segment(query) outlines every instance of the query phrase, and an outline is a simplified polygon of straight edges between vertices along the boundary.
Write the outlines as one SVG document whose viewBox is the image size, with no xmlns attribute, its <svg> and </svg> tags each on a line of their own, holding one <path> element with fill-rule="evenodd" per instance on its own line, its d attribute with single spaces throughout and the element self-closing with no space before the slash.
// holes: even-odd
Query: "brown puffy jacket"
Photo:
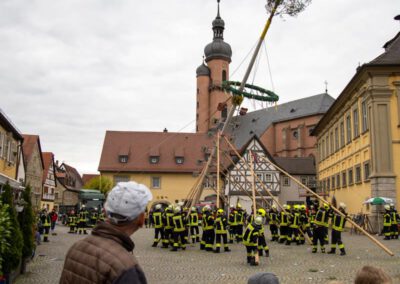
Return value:
<svg viewBox="0 0 400 284">
<path fill-rule="evenodd" d="M 110 283 L 147 283 L 144 274 L 132 252 L 134 248 L 134 244 L 130 237 L 118 230 L 108 223 L 102 222 L 94 228 L 91 235 L 73 245 L 68 252 L 65 261 L 60 281 L 63 284 Z"/>
</svg>

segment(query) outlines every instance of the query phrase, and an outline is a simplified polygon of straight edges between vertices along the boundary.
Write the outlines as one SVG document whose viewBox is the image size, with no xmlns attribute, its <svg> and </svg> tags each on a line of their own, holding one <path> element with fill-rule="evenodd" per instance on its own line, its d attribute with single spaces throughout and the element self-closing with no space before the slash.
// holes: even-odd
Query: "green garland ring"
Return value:
<svg viewBox="0 0 400 284">
<path fill-rule="evenodd" d="M 249 89 L 254 90 L 262 94 L 263 95 L 258 95 L 252 94 L 248 92 L 243 91 L 239 91 L 236 87 L 240 87 L 241 83 L 242 82 L 234 81 L 223 81 L 222 85 L 222 89 L 223 89 L 230 92 L 235 96 L 239 96 L 257 100 L 261 101 L 276 102 L 279 100 L 279 96 L 277 95 L 273 92 L 269 90 L 253 85 L 249 84 L 245 84 L 245 88 Z"/>
</svg>

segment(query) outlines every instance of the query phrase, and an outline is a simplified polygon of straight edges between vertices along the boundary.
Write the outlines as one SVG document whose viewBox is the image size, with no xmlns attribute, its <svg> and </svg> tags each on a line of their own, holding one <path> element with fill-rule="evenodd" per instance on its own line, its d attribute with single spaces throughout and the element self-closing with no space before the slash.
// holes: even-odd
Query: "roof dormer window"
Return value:
<svg viewBox="0 0 400 284">
<path fill-rule="evenodd" d="M 175 160 L 176 164 L 183 164 L 184 162 L 184 157 L 175 157 Z"/>
<path fill-rule="evenodd" d="M 150 156 L 150 159 L 149 160 L 151 164 L 157 164 L 159 161 L 159 156 Z"/>
<path fill-rule="evenodd" d="M 128 161 L 128 155 L 119 155 L 119 162 L 122 163 L 127 163 Z"/>
</svg>

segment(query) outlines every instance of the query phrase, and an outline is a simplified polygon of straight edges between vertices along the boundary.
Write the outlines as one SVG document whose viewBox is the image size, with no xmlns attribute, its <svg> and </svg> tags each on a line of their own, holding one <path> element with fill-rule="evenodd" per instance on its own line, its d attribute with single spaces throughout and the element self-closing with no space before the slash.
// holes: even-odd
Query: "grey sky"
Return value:
<svg viewBox="0 0 400 284">
<path fill-rule="evenodd" d="M 57 159 L 76 167 L 82 173 L 96 173 L 106 130 L 161 131 L 165 126 L 170 131 L 179 131 L 184 126 L 192 122 L 184 131 L 194 131 L 196 78 L 195 71 L 202 61 L 203 49 L 212 39 L 211 23 L 216 15 L 216 0 L 121 0 L 117 1 L 103 0 L 34 1 L 1 0 L 0 8 L 0 106 L 23 133 L 40 134 L 43 151 L 53 151 Z M 382 45 L 400 31 L 400 24 L 392 19 L 400 12 L 398 0 L 314 0 L 310 7 L 296 18 L 275 18 L 267 37 L 266 43 L 275 91 L 280 97 L 280 103 L 324 92 L 324 80 L 329 81 L 328 92 L 336 98 L 354 74 L 358 64 L 368 62 L 383 52 Z M 235 70 L 257 41 L 267 17 L 264 7 L 265 0 L 221 0 L 221 15 L 225 22 L 224 39 L 232 46 L 233 54 L 231 72 Z M 254 83 L 272 90 L 265 53 L 263 50 Z M 246 60 L 231 79 L 240 80 L 247 66 Z M 247 106 L 260 108 L 259 104 L 246 102 Z"/>
</svg>

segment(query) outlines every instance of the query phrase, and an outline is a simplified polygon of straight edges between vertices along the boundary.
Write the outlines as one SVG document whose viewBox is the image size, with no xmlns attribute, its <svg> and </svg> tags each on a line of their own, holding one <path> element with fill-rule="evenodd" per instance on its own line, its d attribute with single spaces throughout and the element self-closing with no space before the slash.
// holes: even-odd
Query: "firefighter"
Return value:
<svg viewBox="0 0 400 284">
<path fill-rule="evenodd" d="M 169 245 L 173 246 L 173 227 L 174 229 L 173 220 L 174 213 L 173 211 L 173 207 L 174 206 L 170 205 L 165 209 L 163 216 L 164 232 L 164 238 L 165 242 L 163 242 L 163 248 L 168 248 Z"/>
<path fill-rule="evenodd" d="M 273 204 L 268 214 L 268 217 L 271 235 L 272 237 L 271 241 L 277 241 L 279 240 L 278 227 L 279 218 L 278 217 L 278 212 L 275 204 Z"/>
<path fill-rule="evenodd" d="M 236 234 L 236 242 L 238 243 L 242 242 L 243 236 L 243 229 L 245 217 L 244 209 L 243 211 L 241 204 L 237 204 L 237 214 L 235 215 L 236 229 L 235 236 Z"/>
<path fill-rule="evenodd" d="M 68 233 L 76 233 L 76 219 L 75 212 L 72 210 L 69 215 L 68 218 L 68 225 L 70 229 Z"/>
<path fill-rule="evenodd" d="M 84 233 L 82 234 L 87 234 L 86 227 L 87 217 L 88 213 L 85 207 L 85 205 L 82 205 L 82 207 L 78 215 L 78 234 Z"/>
<path fill-rule="evenodd" d="M 203 217 L 203 221 L 205 221 L 204 226 L 204 230 L 203 234 L 205 235 L 205 250 L 208 251 L 213 251 L 214 239 L 215 239 L 214 222 L 214 218 L 213 213 L 210 206 L 207 205 L 203 208 L 205 208 L 205 214 Z"/>
<path fill-rule="evenodd" d="M 283 208 L 285 210 L 281 210 L 281 211 L 279 214 L 279 224 L 280 230 L 279 243 L 284 243 L 286 240 L 287 242 L 288 234 L 289 216 L 287 212 L 283 211 L 290 209 L 290 206 L 285 204 L 284 203 Z"/>
<path fill-rule="evenodd" d="M 254 220 L 255 221 L 251 223 L 247 226 L 243 236 L 243 244 L 245 245 L 247 254 L 247 263 L 248 263 L 253 266 L 258 265 L 255 260 L 255 252 L 256 254 L 258 240 L 263 220 L 261 216 L 257 216 Z"/>
<path fill-rule="evenodd" d="M 315 228 L 314 226 L 313 239 L 313 246 L 312 253 L 316 253 L 317 251 L 318 242 L 319 240 L 320 248 L 322 253 L 325 253 L 325 238 L 326 230 L 329 226 L 328 222 L 329 218 L 329 205 L 325 203 L 320 205 L 320 207 L 316 214 L 314 222 Z"/>
<path fill-rule="evenodd" d="M 97 224 L 98 216 L 98 208 L 96 208 L 98 207 L 94 208 L 94 210 L 91 215 L 91 226 L 93 227 Z"/>
<path fill-rule="evenodd" d="M 233 243 L 235 238 L 236 226 L 237 226 L 235 216 L 237 212 L 236 211 L 235 207 L 232 205 L 230 205 L 230 212 L 228 218 L 229 231 L 229 235 L 230 243 Z"/>
<path fill-rule="evenodd" d="M 40 217 L 41 222 L 43 227 L 43 234 L 44 238 L 43 240 L 44 242 L 48 242 L 49 240 L 48 238 L 51 225 L 51 218 L 49 214 L 48 214 L 46 209 L 43 209 L 41 214 Z"/>
<path fill-rule="evenodd" d="M 394 239 L 398 239 L 399 237 L 398 227 L 398 223 L 400 219 L 396 209 L 395 208 L 394 204 L 390 204 L 390 208 L 391 212 L 390 211 L 391 219 L 391 238 Z"/>
<path fill-rule="evenodd" d="M 200 250 L 205 250 L 206 243 L 207 233 L 205 229 L 205 228 L 207 225 L 206 216 L 206 212 L 208 209 L 208 205 L 207 205 L 202 208 L 202 224 L 201 222 L 202 230 L 202 235 L 200 243 Z"/>
<path fill-rule="evenodd" d="M 164 231 L 162 219 L 163 212 L 161 204 L 156 204 L 152 215 L 155 233 L 154 240 L 152 247 L 157 247 L 158 244 L 161 239 L 165 244 L 164 237 Z"/>
<path fill-rule="evenodd" d="M 227 219 L 224 213 L 224 209 L 217 209 L 217 214 L 214 225 L 215 227 L 215 234 L 216 238 L 215 245 L 216 247 L 214 251 L 216 253 L 220 253 L 220 249 L 222 244 L 222 239 L 224 243 L 224 251 L 229 252 L 230 250 L 228 246 L 227 225 Z"/>
<path fill-rule="evenodd" d="M 300 211 L 300 205 L 295 204 L 293 207 L 292 221 L 290 225 L 290 234 L 291 234 L 288 238 L 287 245 L 290 245 L 290 243 L 292 240 L 292 234 L 293 236 L 293 240 L 296 241 L 297 245 L 299 245 L 301 244 L 300 239 L 300 229 L 299 231 L 300 225 L 300 216 L 301 218 Z"/>
<path fill-rule="evenodd" d="M 200 242 L 199 236 L 199 228 L 198 224 L 199 220 L 197 209 L 194 205 L 191 209 L 191 212 L 189 216 L 189 220 L 188 225 L 189 223 L 191 239 L 192 243 Z"/>
<path fill-rule="evenodd" d="M 385 212 L 383 216 L 383 226 L 384 240 L 390 240 L 391 238 L 391 227 L 392 223 L 391 218 L 391 214 L 390 205 L 387 204 L 383 207 L 385 208 Z"/>
<path fill-rule="evenodd" d="M 306 233 L 312 242 L 313 235 L 312 237 L 312 234 L 310 220 L 307 214 L 306 209 L 306 204 L 305 206 L 304 204 L 300 206 L 300 221 L 301 227 L 304 234 L 302 234 L 300 234 L 300 243 L 303 244 L 305 243 L 305 235 Z"/>
<path fill-rule="evenodd" d="M 257 246 L 259 256 L 261 256 L 263 255 L 263 251 L 265 251 L 265 256 L 268 257 L 269 255 L 269 248 L 267 244 L 266 239 L 264 232 L 264 228 L 263 223 L 264 225 L 264 219 L 266 216 L 266 211 L 262 208 L 261 208 L 257 210 L 256 217 L 257 218 L 258 216 L 262 218 L 262 222 L 261 227 L 259 234 L 258 241 L 258 248 Z"/>
<path fill-rule="evenodd" d="M 344 245 L 341 239 L 341 233 L 343 230 L 346 222 L 346 218 L 347 214 L 345 210 L 347 206 L 343 203 L 339 203 L 339 211 L 345 215 L 346 216 L 343 216 L 337 213 L 333 213 L 332 225 L 331 240 L 331 250 L 327 253 L 330 254 L 335 254 L 336 250 L 336 246 L 337 244 L 340 250 L 340 255 L 342 256 L 346 254 L 345 250 Z"/>
<path fill-rule="evenodd" d="M 181 208 L 182 207 L 178 206 L 174 208 L 174 214 L 173 219 L 172 217 L 174 227 L 173 230 L 173 237 L 174 241 L 172 250 L 170 251 L 177 251 L 179 247 L 183 250 L 187 249 L 186 248 L 185 231 L 185 224 L 184 219 L 181 212 Z"/>
<path fill-rule="evenodd" d="M 185 207 L 184 207 L 181 212 L 182 216 L 183 219 L 186 225 L 185 228 L 185 242 L 186 244 L 189 243 L 189 239 L 188 241 L 189 235 L 189 225 L 187 221 L 189 210 L 189 208 Z"/>
</svg>

